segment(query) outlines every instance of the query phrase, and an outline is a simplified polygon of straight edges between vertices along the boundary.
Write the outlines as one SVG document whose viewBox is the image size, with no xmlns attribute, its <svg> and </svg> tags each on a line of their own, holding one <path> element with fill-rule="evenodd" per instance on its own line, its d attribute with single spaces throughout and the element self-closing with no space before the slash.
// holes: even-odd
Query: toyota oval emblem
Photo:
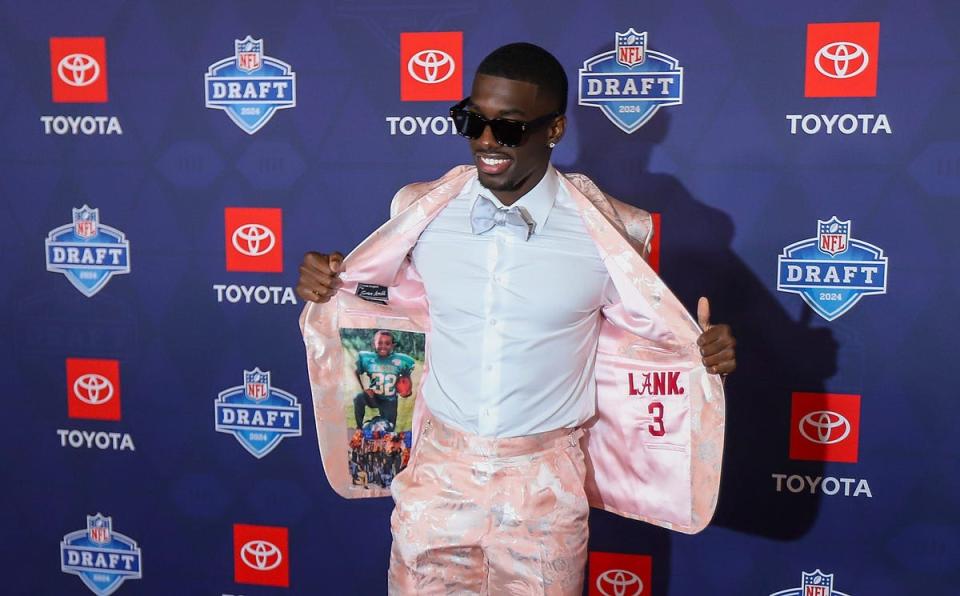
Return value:
<svg viewBox="0 0 960 596">
<path fill-rule="evenodd" d="M 263 540 L 253 540 L 244 544 L 240 550 L 240 556 L 245 565 L 253 569 L 259 571 L 268 571 L 274 569 L 280 565 L 282 561 L 282 554 L 279 548 L 270 542 Z"/>
<path fill-rule="evenodd" d="M 84 87 L 93 83 L 99 78 L 100 72 L 100 66 L 96 59 L 86 54 L 78 53 L 74 53 L 66 56 L 61 59 L 57 66 L 57 74 L 62 81 L 67 84 L 76 87 Z"/>
<path fill-rule="evenodd" d="M 92 405 L 100 405 L 109 401 L 113 396 L 114 392 L 114 388 L 110 380 L 103 376 L 95 373 L 88 373 L 80 376 L 76 379 L 73 385 L 73 392 L 79 401 Z"/>
<path fill-rule="evenodd" d="M 846 417 L 836 412 L 825 410 L 819 410 L 808 413 L 799 421 L 799 431 L 802 436 L 813 443 L 825 445 L 838 443 L 846 438 L 851 433 L 851 425 Z"/>
<path fill-rule="evenodd" d="M 644 590 L 644 585 L 640 577 L 631 571 L 620 569 L 611 569 L 604 572 L 597 577 L 596 586 L 599 592 L 604 596 L 640 596 Z"/>
<path fill-rule="evenodd" d="M 454 74 L 456 67 L 454 59 L 448 54 L 440 50 L 427 49 L 416 53 L 408 60 L 407 69 L 410 76 L 420 83 L 431 84 L 436 84 L 446 81 Z"/>
<path fill-rule="evenodd" d="M 814 64 L 818 71 L 828 77 L 838 79 L 847 79 L 858 75 L 866 69 L 869 63 L 869 55 L 863 47 L 851 42 L 833 42 L 820 48 L 814 59 Z"/>
<path fill-rule="evenodd" d="M 240 225 L 234 232 L 231 239 L 232 244 L 236 250 L 245 255 L 254 257 L 264 255 L 270 252 L 275 245 L 276 241 L 275 235 L 270 229 L 263 225 L 254 223 Z"/>
</svg>

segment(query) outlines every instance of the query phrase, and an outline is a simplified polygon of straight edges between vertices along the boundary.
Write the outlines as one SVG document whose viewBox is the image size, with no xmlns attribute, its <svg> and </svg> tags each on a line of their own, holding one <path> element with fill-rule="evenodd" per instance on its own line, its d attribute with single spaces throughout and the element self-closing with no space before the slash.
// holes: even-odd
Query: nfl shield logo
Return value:
<svg viewBox="0 0 960 596">
<path fill-rule="evenodd" d="M 258 367 L 253 371 L 244 371 L 244 394 L 247 398 L 256 402 L 262 401 L 268 398 L 270 394 L 270 373 L 261 371 Z"/>
<path fill-rule="evenodd" d="M 249 453 L 259 459 L 267 455 L 286 437 L 301 435 L 301 408 L 296 396 L 271 385 L 271 372 L 257 369 L 243 371 L 243 384 L 234 386 L 220 392 L 215 403 L 215 428 L 217 432 L 232 434 Z"/>
<path fill-rule="evenodd" d="M 818 569 L 813 573 L 802 572 L 802 596 L 831 596 L 833 589 L 833 574 L 824 574 Z"/>
<path fill-rule="evenodd" d="M 230 119 L 248 134 L 254 134 L 268 122 L 277 110 L 292 108 L 296 106 L 296 76 L 289 64 L 264 54 L 264 39 L 255 39 L 248 35 L 242 39 L 234 39 L 234 54 L 221 59 L 210 65 L 204 77 L 206 107 L 225 111 Z M 236 89 L 243 89 L 239 94 Z"/>
<path fill-rule="evenodd" d="M 79 209 L 72 209 L 74 228 L 74 232 L 79 238 L 86 239 L 96 236 L 98 232 L 98 209 L 92 209 L 85 205 Z"/>
<path fill-rule="evenodd" d="M 682 105 L 683 69 L 676 58 L 646 47 L 649 38 L 647 32 L 639 32 L 632 27 L 624 32 L 615 32 L 614 48 L 588 58 L 579 71 L 579 105 L 600 108 L 611 122 L 628 134 L 633 133 L 650 120 L 661 107 Z"/>
<path fill-rule="evenodd" d="M 111 520 L 100 514 L 93 516 L 87 516 L 88 529 L 88 533 L 90 540 L 97 544 L 103 545 L 111 542 Z"/>
<path fill-rule="evenodd" d="M 851 220 L 841 221 L 834 215 L 829 221 L 818 220 L 818 247 L 821 252 L 834 256 L 842 253 L 846 251 L 848 247 L 848 242 L 850 235 L 850 228 Z"/>
<path fill-rule="evenodd" d="M 257 70 L 261 67 L 263 54 L 263 39 L 255 40 L 249 34 L 244 40 L 235 40 L 236 62 L 237 68 L 241 71 L 250 73 Z"/>
<path fill-rule="evenodd" d="M 87 516 L 87 528 L 67 533 L 60 544 L 61 571 L 68 574 L 76 575 L 91 592 L 97 596 L 110 596 L 127 580 L 140 579 L 142 558 L 140 549 L 135 541 L 121 533 L 112 531 L 112 518 L 99 514 Z"/>
<path fill-rule="evenodd" d="M 622 33 L 616 32 L 616 53 L 617 63 L 629 68 L 643 63 L 645 59 L 645 48 L 647 37 L 647 32 L 639 33 L 631 27 L 627 32 Z"/>
</svg>

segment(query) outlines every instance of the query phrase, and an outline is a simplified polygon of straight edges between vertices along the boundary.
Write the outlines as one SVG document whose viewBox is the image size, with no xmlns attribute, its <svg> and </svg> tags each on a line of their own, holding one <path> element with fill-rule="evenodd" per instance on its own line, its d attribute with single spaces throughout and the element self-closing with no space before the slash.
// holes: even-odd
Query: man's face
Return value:
<svg viewBox="0 0 960 596">
<path fill-rule="evenodd" d="M 518 147 L 507 147 L 498 144 L 487 126 L 480 138 L 469 140 L 478 170 L 479 180 L 483 186 L 495 192 L 498 198 L 508 204 L 514 202 L 539 182 L 548 167 L 551 151 L 547 143 L 560 141 L 565 125 L 565 118 L 561 115 L 552 122 L 526 134 Z M 558 110 L 556 100 L 540 92 L 540 88 L 533 83 L 480 74 L 474 80 L 468 109 L 476 112 L 488 119 L 503 118 L 521 121 L 530 121 Z"/>
<path fill-rule="evenodd" d="M 380 357 L 385 357 L 392 353 L 394 346 L 393 338 L 389 335 L 385 334 L 380 334 L 376 336 L 375 345 L 375 350 Z"/>
</svg>

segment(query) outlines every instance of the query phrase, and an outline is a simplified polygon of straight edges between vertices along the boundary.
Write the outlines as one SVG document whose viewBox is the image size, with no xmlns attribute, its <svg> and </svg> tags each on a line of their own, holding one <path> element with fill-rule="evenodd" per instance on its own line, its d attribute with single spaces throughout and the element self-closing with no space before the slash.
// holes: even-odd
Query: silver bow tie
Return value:
<svg viewBox="0 0 960 596">
<path fill-rule="evenodd" d="M 525 240 L 529 239 L 535 228 L 536 224 L 525 208 L 519 206 L 508 209 L 500 209 L 487 197 L 480 195 L 475 202 L 471 211 L 471 226 L 473 234 L 482 234 L 496 226 L 501 225 L 516 233 Z"/>
</svg>

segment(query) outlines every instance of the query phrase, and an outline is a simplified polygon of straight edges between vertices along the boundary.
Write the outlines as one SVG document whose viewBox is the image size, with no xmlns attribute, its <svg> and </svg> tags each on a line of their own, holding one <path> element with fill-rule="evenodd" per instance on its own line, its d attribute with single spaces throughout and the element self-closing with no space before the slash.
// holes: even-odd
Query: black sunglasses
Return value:
<svg viewBox="0 0 960 596">
<path fill-rule="evenodd" d="M 560 112 L 553 112 L 530 121 L 522 121 L 500 118 L 488 119 L 480 114 L 466 109 L 465 106 L 471 101 L 469 96 L 450 109 L 450 115 L 454 121 L 456 133 L 469 139 L 477 139 L 482 135 L 485 127 L 489 125 L 494 138 L 499 145 L 510 147 L 516 147 L 520 145 L 526 132 L 531 132 L 541 127 L 560 115 Z"/>
</svg>

